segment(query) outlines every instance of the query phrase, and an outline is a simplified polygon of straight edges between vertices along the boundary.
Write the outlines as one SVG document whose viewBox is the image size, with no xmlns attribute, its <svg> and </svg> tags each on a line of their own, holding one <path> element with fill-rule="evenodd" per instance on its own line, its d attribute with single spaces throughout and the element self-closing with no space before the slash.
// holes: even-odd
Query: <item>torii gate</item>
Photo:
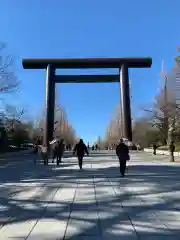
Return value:
<svg viewBox="0 0 180 240">
<path fill-rule="evenodd" d="M 52 139 L 53 139 L 54 121 L 55 95 L 55 83 L 99 83 L 116 82 L 120 82 L 121 104 L 123 137 L 127 138 L 128 140 L 132 141 L 132 133 L 131 112 L 129 86 L 129 79 L 128 68 L 146 68 L 151 67 L 152 63 L 152 58 L 90 58 L 88 59 L 23 59 L 22 62 L 24 69 L 46 69 L 46 116 L 44 136 L 44 143 L 47 147 Z M 119 74 L 115 75 L 56 75 L 54 71 L 58 68 L 63 69 L 85 69 L 92 68 L 119 68 Z"/>
</svg>

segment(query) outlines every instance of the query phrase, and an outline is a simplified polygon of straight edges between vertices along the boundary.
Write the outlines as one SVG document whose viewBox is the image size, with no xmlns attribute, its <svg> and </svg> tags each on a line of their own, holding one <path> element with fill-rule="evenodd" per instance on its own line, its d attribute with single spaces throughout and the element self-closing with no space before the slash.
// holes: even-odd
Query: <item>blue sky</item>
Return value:
<svg viewBox="0 0 180 240">
<path fill-rule="evenodd" d="M 180 45 L 179 39 L 180 37 L 179 18 L 180 0 L 153 0 L 149 1 L 139 0 L 91 0 L 87 1 L 81 0 L 33 0 L 29 1 L 21 0 L 0 0 L 0 20 L 1 24 L 0 37 L 0 41 L 6 42 L 8 45 L 6 52 L 12 54 L 15 62 L 14 67 L 15 72 L 21 82 L 21 90 L 9 99 L 15 104 L 19 104 L 29 109 L 29 116 L 36 118 L 40 116 L 45 102 L 45 72 L 41 70 L 23 70 L 21 62 L 21 58 L 56 57 L 60 58 L 115 57 L 152 57 L 153 61 L 153 65 L 151 69 L 131 69 L 130 76 L 132 87 L 132 112 L 134 117 L 139 116 L 141 106 L 151 103 L 161 82 L 160 75 L 162 60 L 165 61 L 167 69 L 171 68 L 174 64 L 174 58 L 177 53 L 177 49 Z M 93 142 L 99 135 L 103 136 L 107 125 L 109 121 L 112 117 L 115 109 L 120 100 L 119 84 L 115 83 L 111 84 L 80 84 L 58 85 L 58 91 L 59 99 L 66 109 L 70 121 L 76 130 L 78 135 L 82 137 L 87 141 Z M 102 73 L 112 73 L 117 71 L 103 70 Z M 92 73 L 100 72 L 96 70 Z"/>
</svg>

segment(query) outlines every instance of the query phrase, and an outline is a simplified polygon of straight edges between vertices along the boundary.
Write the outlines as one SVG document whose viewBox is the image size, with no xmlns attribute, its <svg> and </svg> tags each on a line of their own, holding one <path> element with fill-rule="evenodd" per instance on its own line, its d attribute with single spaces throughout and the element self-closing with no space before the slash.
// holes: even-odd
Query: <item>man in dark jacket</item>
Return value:
<svg viewBox="0 0 180 240">
<path fill-rule="evenodd" d="M 81 138 L 78 144 L 76 144 L 76 145 L 73 152 L 73 154 L 74 156 L 76 152 L 77 153 L 79 168 L 82 169 L 83 159 L 85 152 L 88 156 L 89 154 L 87 148 L 87 147 L 84 143 L 82 139 Z"/>
<path fill-rule="evenodd" d="M 171 141 L 169 145 L 170 159 L 170 161 L 174 162 L 174 154 L 175 148 L 174 141 Z"/>
<path fill-rule="evenodd" d="M 116 155 L 118 156 L 120 165 L 120 172 L 122 176 L 123 177 L 124 177 L 126 168 L 126 164 L 127 160 L 131 159 L 129 157 L 129 150 L 128 146 L 124 144 L 123 139 L 120 139 L 119 143 L 116 148 Z"/>
<path fill-rule="evenodd" d="M 153 154 L 156 155 L 156 153 L 157 145 L 155 144 L 153 144 Z"/>
</svg>

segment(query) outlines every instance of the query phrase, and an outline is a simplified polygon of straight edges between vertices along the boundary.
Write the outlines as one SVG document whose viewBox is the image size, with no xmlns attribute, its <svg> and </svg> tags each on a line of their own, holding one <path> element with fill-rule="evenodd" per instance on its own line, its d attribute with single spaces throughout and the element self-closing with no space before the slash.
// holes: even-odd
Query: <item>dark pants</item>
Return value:
<svg viewBox="0 0 180 240">
<path fill-rule="evenodd" d="M 53 153 L 53 158 L 52 163 L 54 163 L 54 159 L 57 158 L 57 154 L 55 150 Z"/>
<path fill-rule="evenodd" d="M 125 161 L 120 161 L 120 172 L 123 177 L 125 175 L 126 167 L 126 161 L 124 160 Z"/>
<path fill-rule="evenodd" d="M 60 162 L 61 164 L 62 154 L 58 154 L 57 157 L 57 164 L 58 166 Z"/>
<path fill-rule="evenodd" d="M 62 153 L 58 154 L 58 159 L 60 163 L 62 160 L 62 154 L 60 154 Z"/>
<path fill-rule="evenodd" d="M 79 155 L 78 158 L 78 164 L 80 168 L 81 169 L 82 169 L 83 159 L 84 156 L 83 155 Z"/>
<path fill-rule="evenodd" d="M 170 161 L 174 162 L 174 151 L 170 151 Z"/>
<path fill-rule="evenodd" d="M 56 162 L 58 166 L 60 162 L 61 164 L 62 154 L 55 151 L 53 154 L 53 158 L 52 162 L 54 162 L 55 157 L 56 158 Z"/>
<path fill-rule="evenodd" d="M 153 149 L 153 154 L 156 155 L 156 149 Z"/>
<path fill-rule="evenodd" d="M 48 153 L 42 153 L 42 156 L 44 161 L 44 165 L 48 165 Z"/>
</svg>

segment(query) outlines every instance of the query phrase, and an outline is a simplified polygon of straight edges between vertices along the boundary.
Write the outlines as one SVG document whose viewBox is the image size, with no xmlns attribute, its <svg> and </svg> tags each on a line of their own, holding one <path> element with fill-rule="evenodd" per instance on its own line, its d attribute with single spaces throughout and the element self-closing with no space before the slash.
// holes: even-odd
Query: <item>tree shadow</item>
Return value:
<svg viewBox="0 0 180 240">
<path fill-rule="evenodd" d="M 153 164 L 145 165 L 142 163 L 129 163 L 127 176 L 121 180 L 119 173 L 119 169 L 117 157 L 106 159 L 107 155 L 104 155 L 105 159 L 101 164 L 95 156 L 92 160 L 87 158 L 84 162 L 84 168 L 81 172 L 77 167 L 77 159 L 71 159 L 63 163 L 58 167 L 52 164 L 47 166 L 40 164 L 35 166 L 30 162 L 24 165 L 19 166 L 19 169 L 12 168 L 6 169 L 6 182 L 2 185 L 0 195 L 0 224 L 2 227 L 0 230 L 0 239 L 2 232 L 11 229 L 11 226 L 27 222 L 33 222 L 32 233 L 31 239 L 71 239 L 69 240 L 82 239 L 99 239 L 103 238 L 110 239 L 125 239 L 130 237 L 133 239 L 144 239 L 148 236 L 164 236 L 164 240 L 168 236 L 172 235 L 178 239 L 180 226 L 179 220 L 180 216 L 180 206 L 179 201 L 180 185 L 179 176 L 180 166 L 160 165 Z M 44 226 L 41 233 L 35 230 L 42 225 Z M 2 184 L 4 178 L 0 174 L 0 180 Z M 28 236 L 29 232 L 27 232 L 24 238 Z M 10 176 L 13 171 L 14 177 Z M 20 239 L 20 235 L 16 236 Z"/>
</svg>

